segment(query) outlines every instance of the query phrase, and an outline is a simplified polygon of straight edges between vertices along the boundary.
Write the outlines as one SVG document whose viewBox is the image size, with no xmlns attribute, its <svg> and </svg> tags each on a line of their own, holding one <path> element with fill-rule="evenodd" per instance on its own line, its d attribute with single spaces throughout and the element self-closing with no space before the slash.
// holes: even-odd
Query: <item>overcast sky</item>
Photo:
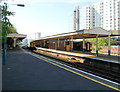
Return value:
<svg viewBox="0 0 120 92">
<path fill-rule="evenodd" d="M 81 8 L 82 6 L 89 5 L 96 2 L 101 1 L 99 0 L 7 0 L 9 5 L 9 10 L 10 10 L 17 13 L 14 14 L 16 15 L 9 18 L 12 23 L 16 28 L 18 32 L 22 34 L 26 34 L 28 35 L 27 38 L 34 38 L 36 32 L 41 32 L 41 35 L 42 37 L 51 35 L 55 34 L 68 32 L 73 31 L 73 11 L 77 5 L 78 6 Z M 20 7 L 10 4 L 25 4 L 25 7 Z"/>
</svg>

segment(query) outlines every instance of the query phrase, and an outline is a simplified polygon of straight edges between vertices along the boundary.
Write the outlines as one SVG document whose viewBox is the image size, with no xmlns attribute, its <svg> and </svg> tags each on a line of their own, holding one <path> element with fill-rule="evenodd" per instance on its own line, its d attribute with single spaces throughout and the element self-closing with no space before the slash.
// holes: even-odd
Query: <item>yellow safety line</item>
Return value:
<svg viewBox="0 0 120 92">
<path fill-rule="evenodd" d="M 66 70 L 78 75 L 93 81 L 108 87 L 118 91 L 120 91 L 120 89 L 109 85 L 104 83 L 91 78 L 79 73 L 72 70 L 59 65 L 54 63 L 42 58 L 32 55 L 33 56 L 43 60 L 54 65 Z"/>
</svg>

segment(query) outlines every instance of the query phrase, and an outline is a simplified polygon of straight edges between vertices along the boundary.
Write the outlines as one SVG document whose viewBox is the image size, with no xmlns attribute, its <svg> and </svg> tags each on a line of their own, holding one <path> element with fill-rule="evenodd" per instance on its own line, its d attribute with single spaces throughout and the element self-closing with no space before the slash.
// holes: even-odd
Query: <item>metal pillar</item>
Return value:
<svg viewBox="0 0 120 92">
<path fill-rule="evenodd" d="M 108 56 L 110 56 L 111 51 L 110 40 L 110 35 L 108 35 Z"/>
<path fill-rule="evenodd" d="M 96 37 L 96 56 L 98 56 L 98 34 Z"/>
<path fill-rule="evenodd" d="M 6 63 L 6 58 L 7 46 L 7 42 L 6 37 L 7 39 L 6 33 L 3 38 L 4 42 L 3 49 L 3 65 L 7 64 Z M 5 30 L 6 30 L 6 29 L 5 28 Z"/>
<path fill-rule="evenodd" d="M 3 41 L 4 39 L 3 48 L 3 62 L 4 66 L 6 63 L 6 59 L 7 45 L 7 29 L 6 28 L 8 23 L 9 25 L 9 21 L 7 21 L 7 15 L 10 16 L 12 14 L 8 15 L 7 10 L 8 7 L 6 2 L 5 4 L 4 2 L 3 11 L 1 12 L 2 16 L 2 21 L 4 22 L 2 22 L 4 25 L 4 29 L 3 27 L 4 31 L 2 29 L 3 35 Z M 15 4 L 18 6 L 24 7 L 26 5 L 22 4 Z M 2 10 L 2 9 L 1 8 L 1 10 Z"/>
<path fill-rule="evenodd" d="M 4 12 L 8 11 L 7 10 L 7 3 L 3 3 L 5 4 L 3 7 L 3 13 L 2 11 L 3 14 L 2 19 L 3 17 L 3 22 L 4 26 L 3 24 L 4 28 L 2 31 L 3 33 L 3 43 L 4 41 L 3 46 L 3 65 L 7 64 L 6 63 L 6 58 L 7 44 L 7 28 L 6 30 L 7 23 L 7 19 L 6 21 L 7 17 L 7 16 Z"/>
<path fill-rule="evenodd" d="M 71 52 L 73 49 L 73 36 L 71 36 Z"/>
<path fill-rule="evenodd" d="M 83 38 L 83 52 L 85 52 L 85 38 Z"/>
</svg>

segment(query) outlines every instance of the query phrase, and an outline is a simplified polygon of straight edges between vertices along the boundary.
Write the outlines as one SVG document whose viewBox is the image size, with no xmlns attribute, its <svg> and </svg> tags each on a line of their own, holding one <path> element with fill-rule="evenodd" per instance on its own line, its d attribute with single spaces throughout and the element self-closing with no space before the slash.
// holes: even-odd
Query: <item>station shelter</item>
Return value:
<svg viewBox="0 0 120 92">
<path fill-rule="evenodd" d="M 24 34 L 12 33 L 10 34 L 8 34 L 7 37 L 7 42 L 8 48 L 15 48 L 17 45 L 19 43 L 25 38 L 28 36 Z"/>
<path fill-rule="evenodd" d="M 111 46 L 110 40 L 111 36 L 120 36 L 120 30 L 108 30 L 110 31 L 100 28 L 99 26 L 98 28 L 88 29 L 79 30 L 71 32 L 59 34 L 50 36 L 43 37 L 39 39 L 34 40 L 30 43 L 36 43 L 38 45 L 37 43 L 41 44 L 42 43 L 44 47 L 47 45 L 44 45 L 51 41 L 53 41 L 55 48 L 59 49 L 60 45 L 60 40 L 64 40 L 64 42 L 67 41 L 69 41 L 69 45 L 65 45 L 67 46 L 67 50 L 71 49 L 72 51 L 73 47 L 73 41 L 76 39 L 82 39 L 83 41 L 82 45 L 83 47 L 83 51 L 84 53 L 85 43 L 85 39 L 92 38 L 96 38 L 96 50 L 95 48 L 96 52 L 96 56 L 98 56 L 98 38 L 101 37 L 108 37 L 108 54 L 110 57 L 111 48 L 110 44 Z M 56 41 L 57 43 L 54 42 Z"/>
</svg>

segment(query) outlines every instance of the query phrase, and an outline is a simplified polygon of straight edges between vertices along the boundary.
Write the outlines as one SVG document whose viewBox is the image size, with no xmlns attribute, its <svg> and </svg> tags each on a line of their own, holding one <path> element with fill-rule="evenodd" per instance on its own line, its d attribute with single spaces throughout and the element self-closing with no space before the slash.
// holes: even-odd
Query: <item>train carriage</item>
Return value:
<svg viewBox="0 0 120 92">
<path fill-rule="evenodd" d="M 30 49 L 33 50 L 36 48 L 34 47 L 39 47 L 51 49 L 55 49 L 69 51 L 71 50 L 71 44 L 70 46 L 71 42 L 72 41 L 69 41 L 59 40 L 60 41 L 58 42 L 58 40 L 45 40 L 47 41 L 41 41 L 31 42 L 30 45 Z M 77 41 L 79 42 L 73 41 L 73 50 L 79 51 L 83 51 L 83 41 Z M 84 50 L 87 51 L 91 51 L 91 46 L 93 45 L 89 42 L 85 42 L 85 46 Z M 58 43 L 60 44 L 58 46 Z"/>
</svg>

